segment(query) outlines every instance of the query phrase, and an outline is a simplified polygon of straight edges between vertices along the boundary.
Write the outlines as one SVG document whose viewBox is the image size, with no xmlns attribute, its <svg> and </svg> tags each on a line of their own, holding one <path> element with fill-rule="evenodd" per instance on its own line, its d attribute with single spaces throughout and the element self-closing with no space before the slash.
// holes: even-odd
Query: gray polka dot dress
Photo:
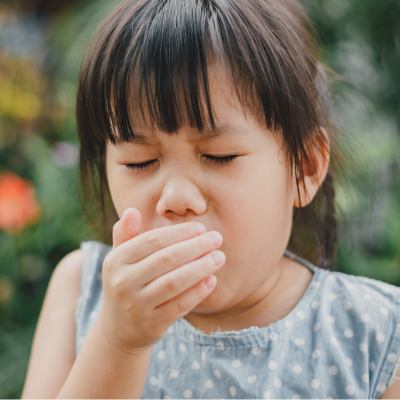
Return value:
<svg viewBox="0 0 400 400">
<path fill-rule="evenodd" d="M 226 399 L 301 398 L 379 398 L 395 379 L 400 349 L 400 288 L 377 280 L 321 269 L 287 251 L 284 255 L 295 259 L 313 272 L 312 281 L 303 296 L 293 310 L 282 319 L 265 327 L 253 327 L 236 331 L 218 331 L 208 335 L 196 329 L 182 317 L 172 325 L 163 339 L 153 346 L 149 370 L 142 398 L 157 399 L 222 398 Z M 81 279 L 81 292 L 75 314 L 76 326 L 76 355 L 97 317 L 102 304 L 102 265 L 104 258 L 112 248 L 96 241 L 87 241 L 80 244 L 85 253 Z"/>
</svg>

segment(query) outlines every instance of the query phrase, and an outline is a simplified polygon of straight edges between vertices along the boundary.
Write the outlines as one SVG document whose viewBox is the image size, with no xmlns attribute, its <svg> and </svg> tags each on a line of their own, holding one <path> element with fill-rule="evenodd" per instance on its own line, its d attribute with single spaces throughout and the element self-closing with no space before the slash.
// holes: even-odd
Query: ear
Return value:
<svg viewBox="0 0 400 400">
<path fill-rule="evenodd" d="M 293 174 L 294 194 L 294 206 L 299 208 L 308 205 L 313 199 L 326 176 L 328 171 L 330 159 L 330 153 L 329 138 L 327 133 L 324 128 L 321 127 L 319 135 L 315 137 L 313 142 L 309 150 L 309 163 L 307 164 L 304 162 L 303 166 L 304 180 L 298 179 L 299 190 L 297 190 L 296 179 L 295 174 Z"/>
</svg>

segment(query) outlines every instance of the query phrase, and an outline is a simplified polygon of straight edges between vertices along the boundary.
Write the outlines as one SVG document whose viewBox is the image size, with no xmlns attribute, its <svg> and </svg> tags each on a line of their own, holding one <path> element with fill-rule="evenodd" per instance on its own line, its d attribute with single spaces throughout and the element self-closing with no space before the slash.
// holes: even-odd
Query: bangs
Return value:
<svg viewBox="0 0 400 400">
<path fill-rule="evenodd" d="M 210 93 L 209 72 L 217 64 L 222 66 L 244 111 L 248 111 L 273 131 L 280 131 L 289 147 L 302 147 L 303 138 L 322 125 L 320 99 L 315 83 L 317 70 L 313 56 L 311 38 L 303 26 L 307 20 L 300 8 L 290 1 L 190 0 L 132 0 L 124 3 L 107 20 L 89 50 L 81 70 L 77 106 L 78 130 L 89 146 L 109 140 L 114 144 L 118 141 L 130 141 L 135 138 L 135 121 L 140 121 L 145 127 L 171 134 L 178 132 L 184 125 L 201 131 L 215 127 L 215 118 Z"/>
</svg>

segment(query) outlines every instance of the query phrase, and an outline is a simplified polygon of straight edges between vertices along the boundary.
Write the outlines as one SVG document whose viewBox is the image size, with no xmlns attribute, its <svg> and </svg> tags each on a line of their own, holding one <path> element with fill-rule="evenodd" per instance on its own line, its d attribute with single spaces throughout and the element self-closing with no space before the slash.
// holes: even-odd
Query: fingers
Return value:
<svg viewBox="0 0 400 400">
<path fill-rule="evenodd" d="M 218 270 L 224 265 L 226 258 L 223 252 L 216 250 L 200 258 L 170 272 L 156 279 L 144 287 L 141 292 L 141 295 L 148 299 L 150 303 L 153 302 L 150 306 L 156 308 L 174 298 L 201 281 Z M 204 294 L 204 287 L 198 287 L 200 291 L 191 296 L 192 299 L 198 300 L 200 295 Z M 177 299 L 176 313 L 185 311 Z M 187 312 L 191 311 L 188 308 Z M 193 303 L 187 304 L 189 306 Z"/>
<path fill-rule="evenodd" d="M 144 286 L 161 276 L 166 274 L 175 269 L 195 260 L 204 255 L 220 247 L 223 240 L 222 236 L 219 232 L 213 231 L 202 234 L 196 237 L 173 244 L 152 254 L 136 264 L 135 269 L 135 286 L 139 285 Z"/>
<path fill-rule="evenodd" d="M 119 221 L 114 225 L 113 230 L 113 249 L 128 241 L 137 235 L 140 230 L 142 221 L 140 212 L 134 208 L 127 208 L 124 212 Z"/>
<path fill-rule="evenodd" d="M 132 264 L 137 262 L 170 245 L 193 238 L 207 231 L 203 224 L 195 222 L 188 222 L 185 223 L 159 228 L 146 232 L 121 244 L 115 252 L 115 256 L 119 259 L 121 263 Z"/>
<path fill-rule="evenodd" d="M 161 305 L 154 310 L 154 315 L 160 325 L 171 325 L 171 320 L 174 322 L 187 314 L 209 295 L 215 288 L 217 283 L 217 279 L 213 274 L 177 296 L 173 299 Z M 211 284 L 212 285 L 207 286 L 209 279 Z"/>
</svg>

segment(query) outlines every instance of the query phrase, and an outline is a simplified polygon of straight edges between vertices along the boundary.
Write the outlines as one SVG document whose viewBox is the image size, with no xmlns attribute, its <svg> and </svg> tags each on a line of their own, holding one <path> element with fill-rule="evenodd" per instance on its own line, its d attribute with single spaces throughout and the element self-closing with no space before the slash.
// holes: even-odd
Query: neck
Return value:
<svg viewBox="0 0 400 400">
<path fill-rule="evenodd" d="M 283 257 L 274 271 L 254 292 L 238 305 L 216 313 L 210 314 L 202 314 L 194 312 L 190 312 L 184 317 L 192 326 L 201 330 L 206 334 L 210 334 L 219 330 L 224 331 L 237 330 L 249 328 L 252 326 L 265 327 L 283 318 L 292 311 L 302 297 L 310 284 L 313 274 L 308 268 L 293 260 Z"/>
</svg>

